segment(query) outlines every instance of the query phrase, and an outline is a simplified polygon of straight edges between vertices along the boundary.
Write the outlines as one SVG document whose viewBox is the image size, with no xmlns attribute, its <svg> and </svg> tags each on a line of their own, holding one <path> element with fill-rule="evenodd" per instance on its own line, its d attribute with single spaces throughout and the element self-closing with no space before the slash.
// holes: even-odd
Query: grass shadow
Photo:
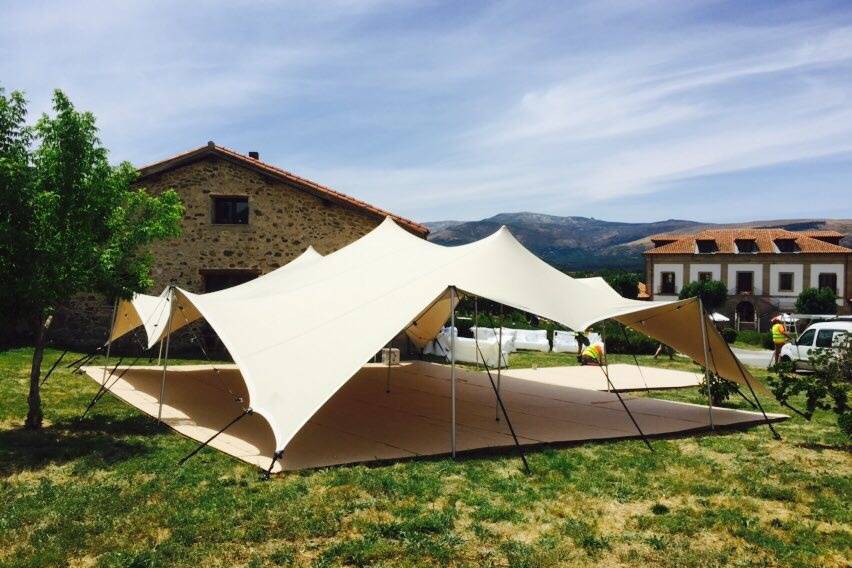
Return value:
<svg viewBox="0 0 852 568">
<path fill-rule="evenodd" d="M 62 465 L 82 458 L 107 465 L 112 465 L 147 453 L 151 450 L 143 442 L 127 441 L 116 438 L 114 433 L 127 435 L 157 433 L 161 427 L 142 417 L 133 417 L 118 421 L 99 416 L 81 421 L 73 420 L 58 423 L 39 430 L 21 428 L 0 431 L 0 477 L 28 471 L 37 471 L 52 465 Z"/>
</svg>

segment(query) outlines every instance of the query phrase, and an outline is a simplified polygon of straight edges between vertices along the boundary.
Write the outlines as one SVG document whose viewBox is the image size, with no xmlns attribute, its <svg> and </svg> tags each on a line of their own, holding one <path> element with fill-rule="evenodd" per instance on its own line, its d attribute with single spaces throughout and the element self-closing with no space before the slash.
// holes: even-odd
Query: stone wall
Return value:
<svg viewBox="0 0 852 568">
<path fill-rule="evenodd" d="M 154 244 L 152 251 L 156 259 L 152 274 L 154 285 L 148 293 L 157 294 L 169 283 L 196 292 L 203 292 L 203 272 L 239 269 L 265 273 L 284 265 L 299 255 L 311 244 L 322 254 L 328 254 L 361 237 L 382 221 L 357 209 L 326 200 L 270 176 L 215 156 L 209 156 L 201 160 L 140 180 L 139 185 L 156 194 L 171 187 L 180 194 L 186 208 L 181 238 Z M 70 307 L 58 315 L 52 334 L 55 343 L 89 348 L 105 341 L 112 303 L 101 297 L 88 295 L 77 298 Z M 217 225 L 212 223 L 212 196 L 247 196 L 249 200 L 249 223 L 244 225 Z M 133 338 L 123 341 L 132 346 Z"/>
</svg>

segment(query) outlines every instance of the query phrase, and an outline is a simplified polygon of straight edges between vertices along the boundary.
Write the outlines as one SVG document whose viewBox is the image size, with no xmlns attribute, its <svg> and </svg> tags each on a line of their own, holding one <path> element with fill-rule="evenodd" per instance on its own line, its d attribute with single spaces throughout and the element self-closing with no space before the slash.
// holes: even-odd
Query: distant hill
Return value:
<svg viewBox="0 0 852 568">
<path fill-rule="evenodd" d="M 585 217 L 570 216 L 566 217 L 526 212 L 503 213 L 478 221 L 442 221 L 425 223 L 431 230 L 429 241 L 447 245 L 460 245 L 488 236 L 504 225 L 526 246 L 549 263 L 567 270 L 597 270 L 609 268 L 635 270 L 644 268 L 642 252 L 650 246 L 649 236 L 657 233 L 670 232 L 692 232 L 707 228 L 764 227 L 776 227 L 790 230 L 821 229 L 836 230 L 848 236 L 841 243 L 852 248 L 852 220 L 798 219 L 757 221 L 734 224 L 716 224 L 687 220 L 668 220 L 649 223 L 632 223 L 614 222 Z"/>
</svg>

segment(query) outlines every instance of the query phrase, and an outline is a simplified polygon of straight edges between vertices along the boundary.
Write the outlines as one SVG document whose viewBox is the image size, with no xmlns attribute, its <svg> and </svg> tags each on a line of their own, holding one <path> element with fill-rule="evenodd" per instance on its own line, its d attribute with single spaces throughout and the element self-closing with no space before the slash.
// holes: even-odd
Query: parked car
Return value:
<svg viewBox="0 0 852 568">
<path fill-rule="evenodd" d="M 809 356 L 813 349 L 824 348 L 834 348 L 845 334 L 852 334 L 852 321 L 827 321 L 812 324 L 800 335 L 796 341 L 785 344 L 781 352 L 781 360 L 785 362 L 791 361 L 796 369 L 811 370 Z"/>
</svg>

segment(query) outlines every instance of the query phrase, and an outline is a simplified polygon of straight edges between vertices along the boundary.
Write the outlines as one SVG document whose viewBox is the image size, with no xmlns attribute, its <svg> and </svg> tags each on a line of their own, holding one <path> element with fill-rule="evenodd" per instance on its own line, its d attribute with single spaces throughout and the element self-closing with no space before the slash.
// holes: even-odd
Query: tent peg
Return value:
<svg viewBox="0 0 852 568">
<path fill-rule="evenodd" d="M 271 477 L 271 473 L 275 463 L 283 457 L 284 450 L 280 450 L 275 452 L 269 467 L 264 473 L 261 480 L 268 481 Z"/>
</svg>

